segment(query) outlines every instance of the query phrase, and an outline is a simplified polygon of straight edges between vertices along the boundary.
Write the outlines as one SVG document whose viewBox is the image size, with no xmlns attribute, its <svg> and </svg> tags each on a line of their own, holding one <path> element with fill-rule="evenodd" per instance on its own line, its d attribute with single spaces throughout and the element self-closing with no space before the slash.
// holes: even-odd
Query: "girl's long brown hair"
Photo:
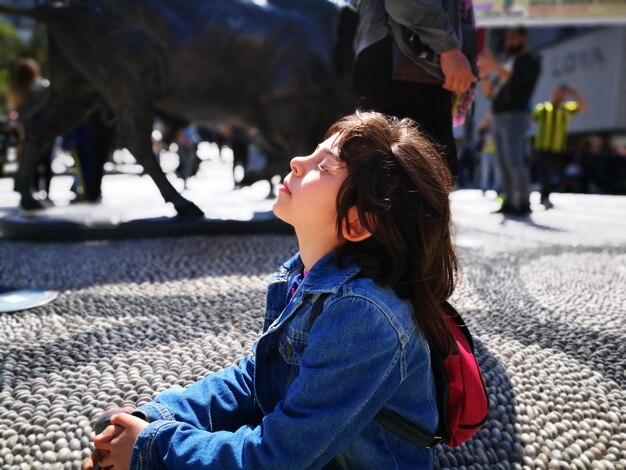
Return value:
<svg viewBox="0 0 626 470">
<path fill-rule="evenodd" d="M 353 258 L 363 267 L 363 274 L 375 280 L 378 284 L 391 287 L 400 298 L 407 299 L 413 307 L 413 318 L 432 348 L 442 357 L 447 357 L 453 349 L 453 343 L 446 327 L 441 305 L 454 291 L 457 269 L 457 258 L 452 245 L 449 197 L 453 183 L 452 177 L 444 160 L 431 142 L 419 132 L 414 122 L 408 119 L 398 120 L 373 111 L 348 116 L 334 123 L 326 133 L 326 138 L 339 133 L 336 143 L 340 159 L 346 163 L 349 175 L 339 190 L 337 198 L 337 229 L 340 236 L 342 224 L 347 223 L 348 210 L 356 205 L 361 224 L 374 235 L 361 242 L 343 244 L 336 252 L 340 264 L 347 257 Z"/>
</svg>

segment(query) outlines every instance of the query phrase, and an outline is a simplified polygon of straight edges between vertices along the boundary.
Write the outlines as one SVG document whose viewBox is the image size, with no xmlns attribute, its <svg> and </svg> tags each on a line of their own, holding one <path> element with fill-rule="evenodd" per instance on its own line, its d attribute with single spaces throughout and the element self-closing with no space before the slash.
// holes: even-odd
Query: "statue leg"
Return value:
<svg viewBox="0 0 626 470">
<path fill-rule="evenodd" d="M 38 158 L 43 148 L 52 143 L 56 137 L 68 131 L 82 119 L 89 114 L 96 102 L 93 96 L 84 96 L 79 100 L 71 96 L 63 102 L 52 96 L 44 108 L 25 123 L 25 137 L 21 156 L 15 180 L 15 190 L 20 193 L 21 199 L 20 204 L 23 209 L 38 209 L 43 208 L 44 204 L 33 197 L 33 176 L 37 168 Z"/>
<path fill-rule="evenodd" d="M 204 213 L 194 204 L 180 195 L 167 178 L 163 172 L 152 150 L 151 135 L 154 118 L 150 113 L 146 112 L 141 118 L 124 120 L 122 128 L 126 145 L 130 152 L 143 167 L 153 180 L 157 186 L 165 201 L 173 204 L 179 216 L 192 217 L 203 217 Z M 148 105 L 142 109 L 149 109 Z"/>
</svg>

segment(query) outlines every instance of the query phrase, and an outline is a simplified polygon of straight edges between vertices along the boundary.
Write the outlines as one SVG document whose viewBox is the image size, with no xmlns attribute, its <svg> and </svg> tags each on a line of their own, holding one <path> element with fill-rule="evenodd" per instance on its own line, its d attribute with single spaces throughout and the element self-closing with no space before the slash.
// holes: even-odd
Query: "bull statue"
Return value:
<svg viewBox="0 0 626 470">
<path fill-rule="evenodd" d="M 26 209 L 42 208 L 42 203 L 33 196 L 31 183 L 39 150 L 94 112 L 102 112 L 114 119 L 120 132 L 120 143 L 128 149 L 154 181 L 165 201 L 172 203 L 180 216 L 202 217 L 202 211 L 176 191 L 160 168 L 151 148 L 151 133 L 156 115 L 168 123 L 180 126 L 190 122 L 213 124 L 233 124 L 257 128 L 266 141 L 270 155 L 281 156 L 286 169 L 286 157 L 308 151 L 316 144 L 329 124 L 339 116 L 354 109 L 355 102 L 351 86 L 351 43 L 354 32 L 353 12 L 328 0 L 271 0 L 263 4 L 248 0 L 68 0 L 44 3 L 28 10 L 0 5 L 0 12 L 29 16 L 47 25 L 51 87 L 50 97 L 45 106 L 26 123 L 23 155 L 16 178 L 16 190 L 21 194 L 21 206 Z"/>
</svg>

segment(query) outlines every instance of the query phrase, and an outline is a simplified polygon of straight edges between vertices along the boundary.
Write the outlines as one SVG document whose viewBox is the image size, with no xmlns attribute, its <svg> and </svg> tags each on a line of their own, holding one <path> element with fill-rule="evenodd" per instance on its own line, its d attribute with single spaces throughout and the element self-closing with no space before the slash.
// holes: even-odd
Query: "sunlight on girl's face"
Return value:
<svg viewBox="0 0 626 470">
<path fill-rule="evenodd" d="M 277 217 L 293 226 L 297 233 L 315 233 L 322 237 L 336 237 L 336 200 L 339 189 L 347 176 L 347 169 L 344 162 L 339 160 L 337 148 L 334 144 L 337 133 L 320 144 L 311 155 L 304 157 L 296 157 L 291 160 L 291 172 L 285 178 L 283 184 L 279 189 L 278 198 L 273 208 Z"/>
</svg>

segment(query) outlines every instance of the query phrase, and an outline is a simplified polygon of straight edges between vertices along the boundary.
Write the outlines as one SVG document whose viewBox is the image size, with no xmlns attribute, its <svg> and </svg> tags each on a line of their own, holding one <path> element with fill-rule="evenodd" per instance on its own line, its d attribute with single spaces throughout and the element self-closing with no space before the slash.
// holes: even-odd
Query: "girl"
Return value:
<svg viewBox="0 0 626 470">
<path fill-rule="evenodd" d="M 432 451 L 412 446 L 373 419 L 384 406 L 433 434 L 439 422 L 429 353 L 433 348 L 445 358 L 452 347 L 439 306 L 453 292 L 457 263 L 451 244 L 449 197 L 452 180 L 444 160 L 408 119 L 399 121 L 377 113 L 361 113 L 340 119 L 329 129 L 324 140 L 310 156 L 294 158 L 274 206 L 275 215 L 295 228 L 300 251 L 270 279 L 263 336 L 253 346 L 253 355 L 182 390 L 163 392 L 152 402 L 138 408 L 132 414 L 120 413 L 111 418 L 112 425 L 93 439 L 97 449 L 84 467 L 88 470 L 98 460 L 102 467 L 147 469 L 152 468 L 280 469 L 285 468 L 432 468 Z"/>
</svg>

